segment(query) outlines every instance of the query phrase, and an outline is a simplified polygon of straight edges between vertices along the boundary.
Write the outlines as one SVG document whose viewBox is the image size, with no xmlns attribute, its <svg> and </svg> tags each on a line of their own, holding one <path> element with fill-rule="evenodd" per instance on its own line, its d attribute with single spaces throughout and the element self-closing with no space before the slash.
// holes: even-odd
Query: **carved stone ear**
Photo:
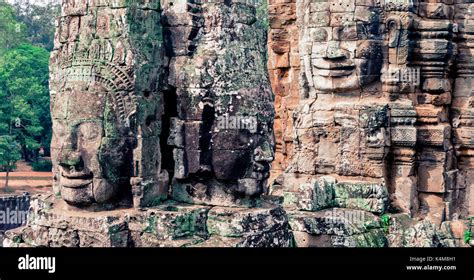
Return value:
<svg viewBox="0 0 474 280">
<path fill-rule="evenodd" d="M 394 48 L 398 47 L 400 38 L 401 28 L 401 23 L 399 18 L 395 17 L 391 17 L 387 19 L 386 25 L 388 36 L 388 47 L 390 48 Z"/>
<path fill-rule="evenodd" d="M 411 20 L 407 12 L 398 12 L 395 14 L 389 15 L 385 21 L 388 45 L 388 60 L 390 64 L 396 64 L 401 65 L 406 64 L 408 56 L 409 49 L 409 42 L 408 37 Z"/>
</svg>

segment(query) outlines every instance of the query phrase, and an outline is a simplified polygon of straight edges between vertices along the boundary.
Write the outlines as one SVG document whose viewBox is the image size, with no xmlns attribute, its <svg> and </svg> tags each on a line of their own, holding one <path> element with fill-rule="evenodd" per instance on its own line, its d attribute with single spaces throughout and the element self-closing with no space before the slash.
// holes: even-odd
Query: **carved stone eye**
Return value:
<svg viewBox="0 0 474 280">
<path fill-rule="evenodd" d="M 336 31 L 337 34 L 335 34 L 336 38 L 342 41 L 353 41 L 358 39 L 357 31 L 357 27 L 355 25 L 351 25 L 349 26 L 345 26 L 337 28 Z"/>
<path fill-rule="evenodd" d="M 87 123 L 84 123 L 80 125 L 79 132 L 80 137 L 87 140 L 94 140 L 100 137 L 101 135 L 101 128 L 99 124 L 91 122 Z"/>
<path fill-rule="evenodd" d="M 324 42 L 328 40 L 328 33 L 325 29 L 321 28 L 314 28 L 310 29 L 310 35 L 311 41 L 316 42 Z"/>
<path fill-rule="evenodd" d="M 359 39 L 381 39 L 380 35 L 381 35 L 380 29 L 380 25 L 378 22 L 368 23 L 358 22 L 356 27 L 357 31 L 357 36 L 358 34 Z"/>
</svg>

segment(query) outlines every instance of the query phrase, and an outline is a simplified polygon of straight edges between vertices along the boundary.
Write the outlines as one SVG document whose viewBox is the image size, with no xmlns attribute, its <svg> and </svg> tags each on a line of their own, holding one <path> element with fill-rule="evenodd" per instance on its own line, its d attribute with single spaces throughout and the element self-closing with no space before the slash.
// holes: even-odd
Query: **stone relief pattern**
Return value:
<svg viewBox="0 0 474 280">
<path fill-rule="evenodd" d="M 473 160 L 472 155 L 473 141 L 473 123 L 472 102 L 474 74 L 473 44 L 474 36 L 474 23 L 472 18 L 474 7 L 473 1 L 455 1 L 453 16 L 455 25 L 457 31 L 454 41 L 457 45 L 457 53 L 455 67 L 455 72 L 453 84 L 451 110 L 452 140 L 454 147 L 454 151 L 457 161 L 457 173 L 453 180 L 449 186 L 449 197 L 455 202 L 454 207 L 463 215 L 472 215 L 474 207 L 474 199 L 472 187 L 474 183 L 473 178 Z"/>
<path fill-rule="evenodd" d="M 274 117 L 273 98 L 265 64 L 266 35 L 264 30 L 256 27 L 255 7 L 244 3 L 219 2 L 203 4 L 192 1 L 158 1 L 150 0 L 128 1 L 91 1 L 63 1 L 63 13 L 58 26 L 56 47 L 52 55 L 51 78 L 53 120 L 55 127 L 54 151 L 55 195 L 41 195 L 33 199 L 28 226 L 6 232 L 3 244 L 8 247 L 178 247 L 183 246 L 290 247 L 293 239 L 286 213 L 281 206 L 259 200 L 264 192 L 274 154 L 273 121 Z M 172 176 L 170 198 L 168 200 L 168 177 Z"/>
<path fill-rule="evenodd" d="M 276 148 L 275 159 L 272 164 L 272 174 L 271 181 L 288 166 L 288 157 L 292 154 L 293 148 L 293 140 L 292 136 L 293 124 L 293 120 L 292 115 L 300 100 L 299 85 L 300 58 L 299 53 L 299 33 L 296 24 L 296 0 L 271 0 L 267 2 L 269 6 L 268 11 L 270 29 L 268 37 L 268 69 L 272 87 L 275 97 L 275 107 L 276 113 L 274 123 L 274 129 L 276 141 Z"/>
<path fill-rule="evenodd" d="M 269 38 L 270 74 L 284 68 L 285 73 L 300 72 L 299 96 L 294 99 L 298 106 L 293 109 L 292 122 L 279 121 L 289 98 L 276 98 L 277 115 L 275 129 L 277 148 L 276 159 L 283 159 L 282 170 L 274 169 L 272 193 L 288 197 L 289 207 L 305 210 L 311 207 L 302 202 L 308 200 L 308 187 L 313 192 L 328 192 L 316 178 L 320 177 L 333 184 L 348 182 L 374 182 L 387 189 L 392 210 L 426 218 L 438 226 L 444 221 L 472 215 L 471 175 L 470 146 L 471 139 L 469 115 L 472 69 L 472 22 L 470 10 L 474 4 L 467 1 L 440 1 L 436 3 L 420 1 L 322 1 L 299 0 L 295 1 L 271 1 L 269 10 L 275 24 L 271 26 L 270 34 L 286 34 Z M 276 96 L 289 96 L 290 89 L 281 86 L 287 79 L 271 79 Z M 299 47 L 300 63 L 283 63 L 281 67 L 274 66 L 284 58 L 291 57 L 293 47 Z M 283 132 L 293 131 L 292 152 L 282 149 L 288 141 Z M 285 36 L 290 32 L 294 34 L 295 21 L 299 38 L 294 41 Z M 272 52 L 273 46 L 279 44 L 286 47 Z"/>
<path fill-rule="evenodd" d="M 161 83 L 163 72 L 162 30 L 160 26 L 159 1 L 102 1 L 64 1 L 61 16 L 58 20 L 54 51 L 51 56 L 51 105 L 54 130 L 52 153 L 55 174 L 54 181 L 55 192 L 73 205 L 86 206 L 98 203 L 113 207 L 117 204 L 146 204 L 167 191 L 167 174 L 161 172 L 159 138 L 161 126 L 162 102 Z"/>
</svg>

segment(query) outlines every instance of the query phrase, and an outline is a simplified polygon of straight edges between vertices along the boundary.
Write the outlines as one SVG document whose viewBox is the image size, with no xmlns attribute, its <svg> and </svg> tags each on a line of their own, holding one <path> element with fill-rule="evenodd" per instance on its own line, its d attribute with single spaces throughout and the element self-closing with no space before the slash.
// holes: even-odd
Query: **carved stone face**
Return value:
<svg viewBox="0 0 474 280">
<path fill-rule="evenodd" d="M 271 92 L 257 89 L 245 89 L 228 94 L 215 96 L 211 98 L 205 97 L 194 106 L 184 106 L 182 115 L 188 117 L 199 116 L 200 121 L 185 121 L 179 120 L 173 129 L 177 135 L 172 136 L 172 144 L 183 148 L 175 149 L 174 153 L 175 163 L 175 177 L 179 179 L 194 179 L 198 177 L 218 180 L 225 185 L 229 192 L 246 196 L 255 196 L 261 194 L 266 180 L 269 176 L 270 164 L 274 158 L 274 142 L 272 128 L 273 108 L 270 100 Z M 178 103 L 183 104 L 182 98 Z M 259 101 L 254 97 L 259 96 Z M 192 112 L 198 110 L 197 114 Z"/>
<path fill-rule="evenodd" d="M 255 8 L 246 5 L 244 10 L 236 3 L 216 3 L 196 5 L 196 11 L 191 13 L 186 5 L 163 5 L 164 13 L 170 26 L 165 34 L 169 34 L 168 40 L 173 48 L 171 53 L 169 84 L 176 88 L 177 106 L 177 113 L 168 143 L 173 146 L 174 168 L 173 196 L 176 200 L 191 203 L 226 206 L 252 205 L 264 190 L 265 182 L 269 175 L 270 163 L 273 159 L 274 140 L 272 131 L 274 114 L 273 98 L 266 68 L 265 51 L 265 31 L 255 25 Z M 183 30 L 182 26 L 192 27 Z M 198 26 L 199 34 L 194 32 Z M 198 13 L 203 17 L 195 17 Z"/>
<path fill-rule="evenodd" d="M 104 204 L 120 199 L 129 189 L 129 181 L 131 176 L 132 152 L 132 139 L 128 134 L 128 128 L 118 122 L 111 100 L 111 93 L 98 86 L 83 90 L 67 90 L 57 95 L 52 106 L 53 127 L 52 154 L 55 173 L 55 183 L 59 185 L 62 198 L 68 203 L 79 206 L 86 206 L 93 203 Z"/>
<path fill-rule="evenodd" d="M 237 95 L 239 98 L 234 95 L 230 102 L 223 98 L 216 98 L 217 118 L 213 124 L 212 147 L 213 147 L 212 158 L 212 164 L 216 178 L 223 180 L 236 179 L 248 182 L 253 181 L 252 185 L 257 187 L 253 190 L 245 190 L 246 195 L 259 194 L 263 191 L 263 185 L 265 181 L 269 177 L 270 165 L 274 158 L 274 153 L 273 149 L 274 145 L 271 116 L 273 115 L 273 108 L 270 100 L 264 98 L 270 96 L 270 93 L 264 93 L 257 90 L 240 90 Z M 259 96 L 264 99 L 257 100 L 253 97 Z M 229 104 L 226 106 L 221 106 L 218 104 Z M 234 113 L 228 111 L 231 107 Z M 223 107 L 222 111 L 218 110 Z"/>
<path fill-rule="evenodd" d="M 380 30 L 381 10 L 374 6 L 355 6 L 355 0 L 342 1 L 331 0 L 326 2 L 311 2 L 305 5 L 299 5 L 298 9 L 304 9 L 298 12 L 303 13 L 302 32 L 302 56 L 306 78 L 310 87 L 322 92 L 335 92 L 355 90 L 371 83 L 379 78 L 383 60 L 382 49 L 382 40 Z"/>
</svg>

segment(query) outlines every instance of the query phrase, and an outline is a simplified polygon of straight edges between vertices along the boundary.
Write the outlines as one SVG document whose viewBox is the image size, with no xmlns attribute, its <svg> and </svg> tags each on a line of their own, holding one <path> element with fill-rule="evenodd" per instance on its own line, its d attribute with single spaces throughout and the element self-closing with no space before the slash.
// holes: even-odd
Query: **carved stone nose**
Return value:
<svg viewBox="0 0 474 280">
<path fill-rule="evenodd" d="M 347 51 L 344 50 L 339 47 L 339 42 L 329 42 L 328 48 L 327 49 L 325 58 L 330 59 L 341 59 L 348 58 L 348 56 Z"/>
<path fill-rule="evenodd" d="M 70 171 L 74 171 L 81 163 L 81 157 L 79 152 L 73 151 L 66 151 L 61 155 L 59 163 L 62 166 L 69 168 Z"/>
</svg>

